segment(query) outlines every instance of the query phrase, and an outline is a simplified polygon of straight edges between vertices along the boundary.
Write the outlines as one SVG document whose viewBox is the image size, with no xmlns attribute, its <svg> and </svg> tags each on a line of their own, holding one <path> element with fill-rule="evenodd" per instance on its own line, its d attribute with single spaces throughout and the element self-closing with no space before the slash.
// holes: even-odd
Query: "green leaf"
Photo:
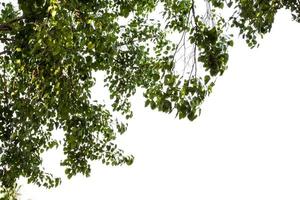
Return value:
<svg viewBox="0 0 300 200">
<path fill-rule="evenodd" d="M 207 85 L 210 80 L 210 76 L 208 75 L 207 74 L 204 78 L 205 85 Z"/>
</svg>

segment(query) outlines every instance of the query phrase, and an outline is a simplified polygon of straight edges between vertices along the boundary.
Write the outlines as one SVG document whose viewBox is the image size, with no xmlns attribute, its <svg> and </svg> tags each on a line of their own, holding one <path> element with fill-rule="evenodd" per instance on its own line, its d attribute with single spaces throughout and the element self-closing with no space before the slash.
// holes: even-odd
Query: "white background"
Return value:
<svg viewBox="0 0 300 200">
<path fill-rule="evenodd" d="M 62 185 L 55 189 L 47 190 L 25 185 L 20 190 L 22 200 L 51 200 L 55 199 L 90 200 L 98 199 L 109 200 L 224 200 L 300 200 L 300 126 L 299 120 L 300 110 L 300 78 L 300 61 L 300 25 L 292 21 L 288 12 L 279 12 L 271 34 L 266 36 L 258 49 L 250 50 L 241 39 L 236 38 L 235 47 L 231 49 L 230 55 L 229 68 L 221 78 L 219 78 L 213 92 L 203 106 L 202 116 L 192 123 L 184 120 L 176 120 L 173 116 L 152 111 L 144 108 L 143 100 L 141 95 L 137 96 L 134 102 L 134 119 L 130 121 L 129 129 L 125 135 L 120 137 L 118 141 L 126 151 L 135 155 L 135 161 L 132 166 L 112 167 L 103 166 L 99 162 L 93 166 L 91 177 L 86 178 L 78 176 L 70 180 L 64 180 Z M 59 159 L 58 155 L 51 153 L 45 159 L 46 165 L 60 175 L 63 170 L 56 166 Z"/>
</svg>

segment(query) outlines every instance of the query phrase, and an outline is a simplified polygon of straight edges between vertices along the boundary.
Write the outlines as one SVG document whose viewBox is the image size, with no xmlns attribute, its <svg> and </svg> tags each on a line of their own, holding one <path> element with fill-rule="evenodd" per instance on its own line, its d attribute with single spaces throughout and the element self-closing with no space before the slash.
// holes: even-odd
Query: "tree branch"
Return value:
<svg viewBox="0 0 300 200">
<path fill-rule="evenodd" d="M 6 50 L 1 52 L 0 51 L 0 56 L 4 54 L 8 54 L 12 52 L 8 50 Z"/>
<path fill-rule="evenodd" d="M 11 31 L 12 29 L 9 25 L 5 24 L 0 24 L 0 31 Z"/>
<path fill-rule="evenodd" d="M 2 24 L 0 24 L 0 31 L 11 31 L 12 29 L 12 27 L 10 25 L 21 20 L 25 19 L 25 16 L 20 16 L 22 17 L 19 17 L 10 21 L 6 22 Z"/>
<path fill-rule="evenodd" d="M 17 18 L 5 23 L 5 24 L 10 25 L 8 24 L 12 24 L 16 22 L 20 21 L 24 19 L 26 19 L 26 18 L 23 14 L 23 16 Z"/>
<path fill-rule="evenodd" d="M 3 41 L 14 41 L 14 39 L 10 38 L 0 37 L 0 41 L 2 42 Z"/>
</svg>

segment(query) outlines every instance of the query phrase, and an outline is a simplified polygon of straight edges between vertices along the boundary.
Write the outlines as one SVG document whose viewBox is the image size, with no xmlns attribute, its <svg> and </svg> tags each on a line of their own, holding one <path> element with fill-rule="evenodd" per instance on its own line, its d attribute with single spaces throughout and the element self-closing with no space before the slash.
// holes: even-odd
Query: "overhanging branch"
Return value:
<svg viewBox="0 0 300 200">
<path fill-rule="evenodd" d="M 0 52 L 0 56 L 2 56 L 2 55 L 11 53 L 11 51 L 7 50 Z"/>
<path fill-rule="evenodd" d="M 10 21 L 6 22 L 2 24 L 0 24 L 0 31 L 11 31 L 12 29 L 11 24 L 12 24 L 14 23 L 22 20 L 25 19 L 25 16 L 21 16 L 21 17 L 16 18 Z"/>
</svg>

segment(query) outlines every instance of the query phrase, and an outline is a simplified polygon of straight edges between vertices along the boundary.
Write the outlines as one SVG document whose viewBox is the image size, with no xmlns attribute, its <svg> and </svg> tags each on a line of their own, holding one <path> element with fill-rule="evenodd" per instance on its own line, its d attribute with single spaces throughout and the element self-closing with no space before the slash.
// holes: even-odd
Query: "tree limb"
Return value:
<svg viewBox="0 0 300 200">
<path fill-rule="evenodd" d="M 14 41 L 14 39 L 10 38 L 0 37 L 0 41 Z"/>
<path fill-rule="evenodd" d="M 11 31 L 12 29 L 9 25 L 5 24 L 0 24 L 0 31 Z"/>
<path fill-rule="evenodd" d="M 21 17 L 16 18 L 10 21 L 6 22 L 2 24 L 0 24 L 0 31 L 11 31 L 12 29 L 12 27 L 10 25 L 21 20 L 25 19 L 25 16 L 21 16 Z"/>
<path fill-rule="evenodd" d="M 0 56 L 4 54 L 8 54 L 12 52 L 8 50 L 6 50 L 1 52 L 0 51 Z"/>
<path fill-rule="evenodd" d="M 17 18 L 7 22 L 4 24 L 10 25 L 8 24 L 12 24 L 16 22 L 20 21 L 24 19 L 26 19 L 26 18 L 23 14 L 23 16 Z"/>
</svg>

